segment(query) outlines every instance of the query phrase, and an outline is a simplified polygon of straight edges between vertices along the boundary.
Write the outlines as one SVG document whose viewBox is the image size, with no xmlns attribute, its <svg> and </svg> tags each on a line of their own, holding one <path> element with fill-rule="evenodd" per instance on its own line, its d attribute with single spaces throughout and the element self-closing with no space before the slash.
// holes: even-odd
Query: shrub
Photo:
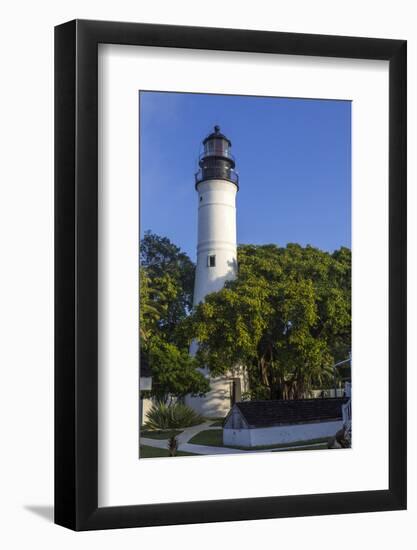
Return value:
<svg viewBox="0 0 417 550">
<path fill-rule="evenodd" d="M 154 430 L 158 430 L 184 428 L 196 425 L 204 422 L 204 418 L 189 407 L 181 403 L 168 404 L 162 403 L 158 403 L 153 405 L 147 415 L 147 420 L 145 424 L 146 428 Z"/>
</svg>

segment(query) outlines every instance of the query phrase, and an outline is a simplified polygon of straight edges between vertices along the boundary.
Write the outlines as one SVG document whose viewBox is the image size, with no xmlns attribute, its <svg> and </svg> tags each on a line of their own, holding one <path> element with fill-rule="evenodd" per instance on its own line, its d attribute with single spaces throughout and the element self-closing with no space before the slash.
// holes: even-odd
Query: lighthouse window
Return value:
<svg viewBox="0 0 417 550">
<path fill-rule="evenodd" d="M 208 267 L 215 267 L 216 263 L 216 256 L 214 255 L 209 255 L 208 258 Z"/>
</svg>

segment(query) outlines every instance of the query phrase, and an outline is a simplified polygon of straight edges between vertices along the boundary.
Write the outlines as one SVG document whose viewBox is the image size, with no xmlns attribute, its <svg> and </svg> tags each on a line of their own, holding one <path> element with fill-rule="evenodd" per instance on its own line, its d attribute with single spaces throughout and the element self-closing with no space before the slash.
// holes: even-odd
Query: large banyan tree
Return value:
<svg viewBox="0 0 417 550">
<path fill-rule="evenodd" d="M 307 397 L 312 389 L 329 387 L 333 378 L 332 366 L 336 361 L 346 358 L 351 348 L 351 251 L 344 247 L 330 254 L 310 246 L 302 247 L 296 244 L 290 244 L 281 249 L 275 245 L 241 245 L 238 249 L 239 274 L 236 280 L 227 282 L 223 290 L 211 294 L 182 323 L 182 328 L 189 339 L 195 338 L 199 343 L 197 358 L 200 365 L 209 367 L 213 376 L 226 373 L 236 365 L 245 367 L 249 379 L 251 399 L 294 399 Z"/>
</svg>

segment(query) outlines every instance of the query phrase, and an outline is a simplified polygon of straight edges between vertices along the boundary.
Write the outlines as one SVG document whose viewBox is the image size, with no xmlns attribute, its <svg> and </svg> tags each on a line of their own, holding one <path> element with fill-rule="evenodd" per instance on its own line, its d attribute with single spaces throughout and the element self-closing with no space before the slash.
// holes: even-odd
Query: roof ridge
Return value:
<svg viewBox="0 0 417 550">
<path fill-rule="evenodd" d="M 291 402 L 312 401 L 321 401 L 319 402 L 328 401 L 333 401 L 347 399 L 349 398 L 346 396 L 342 396 L 338 397 L 322 397 L 312 398 L 290 399 L 273 399 L 255 400 L 251 400 L 239 401 L 234 404 L 239 405 L 239 404 L 256 403 L 271 403 L 276 402 L 283 403 L 288 402 L 293 403 Z"/>
<path fill-rule="evenodd" d="M 335 398 L 317 398 L 285 400 L 257 400 L 236 402 L 235 405 L 248 424 L 253 427 L 265 427 L 274 425 L 297 424 L 302 423 L 331 421 L 342 419 L 342 406 L 348 401 L 349 397 L 337 397 Z"/>
</svg>

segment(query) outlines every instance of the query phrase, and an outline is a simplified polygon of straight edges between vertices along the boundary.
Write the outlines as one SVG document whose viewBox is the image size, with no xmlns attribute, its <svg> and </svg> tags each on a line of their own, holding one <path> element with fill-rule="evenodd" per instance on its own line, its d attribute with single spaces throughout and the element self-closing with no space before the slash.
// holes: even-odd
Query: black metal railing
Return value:
<svg viewBox="0 0 417 550">
<path fill-rule="evenodd" d="M 229 159 L 235 162 L 235 158 L 232 153 L 228 150 L 223 150 L 219 149 L 217 150 L 205 151 L 200 154 L 199 156 L 199 160 L 202 160 L 203 158 L 210 157 L 216 157 Z"/>
<path fill-rule="evenodd" d="M 201 169 L 195 174 L 195 183 L 197 184 L 204 180 L 217 179 L 224 179 L 229 181 L 239 186 L 239 178 L 238 174 L 235 170 L 231 169 L 222 169 L 218 167 L 209 168 Z"/>
</svg>

